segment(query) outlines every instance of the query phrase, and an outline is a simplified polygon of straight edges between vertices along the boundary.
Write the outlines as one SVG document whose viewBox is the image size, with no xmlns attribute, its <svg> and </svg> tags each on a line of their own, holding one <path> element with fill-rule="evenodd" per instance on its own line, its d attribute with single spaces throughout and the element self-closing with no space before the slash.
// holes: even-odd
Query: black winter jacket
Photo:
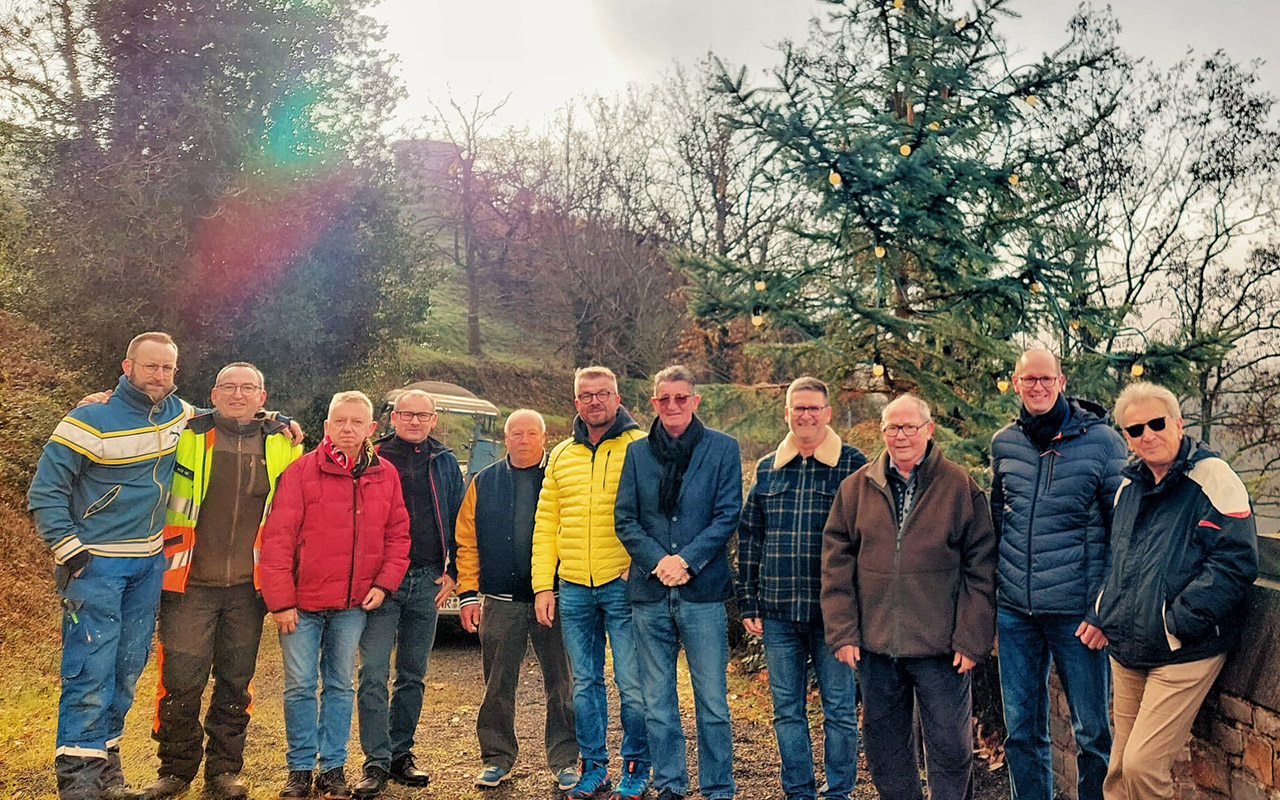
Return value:
<svg viewBox="0 0 1280 800">
<path fill-rule="evenodd" d="M 1085 619 L 1107 573 L 1112 505 L 1126 459 L 1126 447 L 1117 432 L 1107 424 L 1107 413 L 1101 406 L 1085 400 L 1069 399 L 1069 414 L 1051 447 L 1041 453 L 1016 420 L 993 435 L 991 450 L 993 477 L 990 497 L 993 521 L 999 538 L 998 601 L 1001 606 L 1027 614 L 1060 614 Z"/>
<path fill-rule="evenodd" d="M 1095 605 L 1100 626 L 1110 641 L 1109 654 L 1123 666 L 1137 670 L 1209 658 L 1230 650 L 1239 640 L 1239 612 L 1257 572 L 1256 526 L 1246 488 L 1227 463 L 1206 447 L 1184 436 L 1178 457 L 1158 484 L 1146 464 L 1136 461 L 1126 468 L 1113 513 L 1112 566 Z"/>
<path fill-rule="evenodd" d="M 457 576 L 456 557 L 457 553 L 454 530 L 465 487 L 459 463 L 451 449 L 432 436 L 418 444 L 408 442 L 393 433 L 376 442 L 379 454 L 393 464 L 400 476 L 405 504 L 410 516 L 412 544 L 410 554 L 411 566 L 437 562 L 456 581 Z"/>
</svg>

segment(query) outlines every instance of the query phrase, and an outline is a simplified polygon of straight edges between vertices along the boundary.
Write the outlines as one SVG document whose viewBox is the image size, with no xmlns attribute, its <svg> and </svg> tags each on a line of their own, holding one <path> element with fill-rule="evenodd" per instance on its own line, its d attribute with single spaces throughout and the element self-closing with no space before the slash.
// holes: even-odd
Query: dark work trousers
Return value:
<svg viewBox="0 0 1280 800">
<path fill-rule="evenodd" d="M 957 674 L 952 655 L 897 659 L 863 650 L 857 669 L 863 704 L 863 743 L 871 776 L 882 800 L 922 800 L 913 729 L 913 710 L 918 708 L 923 737 L 930 800 L 965 800 L 971 796 L 972 757 L 971 684 L 970 674 Z"/>
<path fill-rule="evenodd" d="M 517 683 L 530 638 L 542 672 L 546 699 L 546 713 L 544 734 L 547 763 L 554 773 L 574 764 L 578 759 L 572 691 L 572 676 L 562 640 L 559 614 L 550 628 L 537 623 L 533 603 L 501 600 L 484 597 L 479 635 L 481 641 L 485 694 L 477 717 L 477 731 L 483 763 L 509 769 L 515 762 L 518 747 L 515 729 L 515 706 Z"/>
<path fill-rule="evenodd" d="M 188 586 L 185 592 L 163 591 L 160 606 L 160 635 L 158 701 L 153 736 L 158 742 L 159 776 L 172 775 L 188 781 L 194 778 L 204 755 L 206 776 L 241 772 L 251 696 L 250 682 L 253 677 L 266 608 L 252 583 L 229 587 Z M 212 671 L 214 685 L 202 732 L 199 717 L 202 696 Z M 202 746 L 207 734 L 207 748 Z"/>
</svg>

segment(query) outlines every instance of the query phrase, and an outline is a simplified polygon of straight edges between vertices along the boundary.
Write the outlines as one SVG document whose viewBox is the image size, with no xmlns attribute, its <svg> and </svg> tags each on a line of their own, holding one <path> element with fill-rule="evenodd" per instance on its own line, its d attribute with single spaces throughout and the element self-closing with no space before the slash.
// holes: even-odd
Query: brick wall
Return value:
<svg viewBox="0 0 1280 800">
<path fill-rule="evenodd" d="M 1261 580 L 1251 589 L 1241 648 L 1232 654 L 1193 726 L 1193 737 L 1173 767 L 1178 800 L 1280 800 L 1280 584 Z M 1050 719 L 1055 789 L 1058 797 L 1076 799 L 1076 767 L 1069 711 L 1055 673 L 1051 675 Z"/>
</svg>

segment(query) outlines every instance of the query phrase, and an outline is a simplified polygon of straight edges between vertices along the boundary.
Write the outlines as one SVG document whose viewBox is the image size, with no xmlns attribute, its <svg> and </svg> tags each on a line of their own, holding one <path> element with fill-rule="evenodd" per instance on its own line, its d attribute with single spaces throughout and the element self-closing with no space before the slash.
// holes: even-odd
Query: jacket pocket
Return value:
<svg viewBox="0 0 1280 800">
<path fill-rule="evenodd" d="M 1183 646 L 1180 640 L 1170 632 L 1166 620 L 1166 615 L 1167 603 L 1162 600 L 1160 612 L 1161 612 L 1161 623 L 1166 639 L 1166 641 L 1171 651 L 1177 651 Z"/>
<path fill-rule="evenodd" d="M 86 519 L 108 507 L 122 490 L 122 485 L 116 485 L 112 487 L 103 495 L 87 507 L 84 512 L 82 518 Z"/>
</svg>

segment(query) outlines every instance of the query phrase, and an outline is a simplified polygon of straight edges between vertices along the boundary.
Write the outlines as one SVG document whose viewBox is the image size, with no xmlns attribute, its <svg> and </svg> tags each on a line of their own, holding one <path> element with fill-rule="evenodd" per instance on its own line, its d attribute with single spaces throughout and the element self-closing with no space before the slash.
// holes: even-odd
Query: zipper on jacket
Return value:
<svg viewBox="0 0 1280 800">
<path fill-rule="evenodd" d="M 351 554 L 351 568 L 349 572 L 349 581 L 346 608 L 350 608 L 353 606 L 352 595 L 354 580 L 354 574 L 356 566 L 356 550 L 358 538 L 358 478 L 353 476 L 352 483 L 353 515 L 352 513 L 353 526 Z"/>
<path fill-rule="evenodd" d="M 594 505 L 592 501 L 592 491 L 589 487 L 587 501 L 587 557 L 586 562 L 588 586 L 595 587 L 594 574 L 592 567 L 591 546 L 593 537 Z M 596 457 L 598 450 L 592 447 L 591 454 L 591 481 L 588 487 L 594 486 L 594 476 Z"/>
<path fill-rule="evenodd" d="M 225 585 L 230 586 L 232 562 L 235 549 L 235 542 L 240 512 L 241 493 L 244 489 L 243 474 L 243 436 L 236 436 L 237 448 L 236 447 L 237 458 L 236 492 L 233 504 L 232 515 L 225 569 Z"/>
<path fill-rule="evenodd" d="M 446 541 L 444 530 L 443 519 L 441 514 L 438 494 L 431 468 L 431 463 L 435 456 L 428 451 L 427 467 L 428 481 L 432 498 L 442 550 L 442 560 L 444 572 L 446 575 L 451 560 Z"/>
<path fill-rule="evenodd" d="M 158 491 L 156 503 L 150 515 L 150 525 L 148 533 L 155 528 L 155 515 L 157 509 L 161 509 L 165 506 L 166 488 L 158 479 L 158 468 L 162 458 L 161 454 L 164 448 L 163 437 L 160 426 L 156 424 L 153 416 L 160 407 L 153 403 L 148 416 L 148 421 L 152 426 L 156 434 L 157 448 L 153 464 L 152 477 Z"/>
<path fill-rule="evenodd" d="M 1034 614 L 1034 609 L 1032 603 L 1032 563 L 1033 559 L 1032 542 L 1032 534 L 1034 526 L 1035 512 L 1037 506 L 1043 460 L 1043 453 L 1036 463 L 1037 467 L 1033 492 L 1029 508 L 1026 543 L 1026 582 L 1027 610 L 1028 614 Z"/>
</svg>

